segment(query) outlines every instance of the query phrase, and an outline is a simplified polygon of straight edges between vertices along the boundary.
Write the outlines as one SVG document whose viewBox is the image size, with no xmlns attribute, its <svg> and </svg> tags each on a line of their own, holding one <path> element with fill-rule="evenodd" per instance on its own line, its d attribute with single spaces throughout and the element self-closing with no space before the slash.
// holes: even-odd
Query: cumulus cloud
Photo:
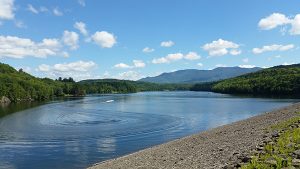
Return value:
<svg viewBox="0 0 300 169">
<path fill-rule="evenodd" d="M 85 36 L 89 35 L 88 34 L 88 32 L 86 28 L 86 24 L 82 22 L 77 22 L 74 24 L 74 28 L 78 29 L 80 32 L 81 33 Z"/>
<path fill-rule="evenodd" d="M 14 11 L 15 9 L 14 4 L 14 0 L 1 0 L 0 3 L 0 19 L 2 19 L 9 20 L 14 19 Z"/>
<path fill-rule="evenodd" d="M 56 16 L 63 16 L 63 12 L 58 9 L 60 8 L 57 7 L 53 9 L 53 14 Z"/>
<path fill-rule="evenodd" d="M 80 61 L 82 60 L 74 62 L 66 63 L 60 63 L 52 65 L 43 64 L 38 66 L 37 71 L 44 73 L 49 77 L 51 78 L 66 77 L 72 77 L 77 80 L 79 80 L 89 78 L 93 78 L 92 74 L 92 70 L 98 65 L 92 61 Z"/>
<path fill-rule="evenodd" d="M 264 46 L 261 48 L 253 48 L 252 51 L 254 54 L 260 54 L 265 52 L 276 51 L 286 51 L 294 48 L 295 46 L 293 44 L 283 45 L 274 44 L 272 45 L 268 45 Z"/>
<path fill-rule="evenodd" d="M 37 10 L 34 6 L 33 8 L 33 5 L 29 4 L 27 6 L 27 10 L 35 14 L 38 14 L 39 13 L 38 8 Z"/>
<path fill-rule="evenodd" d="M 163 41 L 162 43 L 161 41 L 161 46 L 164 47 L 170 47 L 176 44 L 172 41 Z"/>
<path fill-rule="evenodd" d="M 152 61 L 153 64 L 157 64 L 168 63 L 175 61 L 182 60 L 182 59 L 191 60 L 196 60 L 201 58 L 202 57 L 195 52 L 189 52 L 189 53 L 185 55 L 181 53 L 168 54 L 167 56 L 159 58 L 154 58 Z"/>
<path fill-rule="evenodd" d="M 126 68 L 130 68 L 132 67 L 124 63 L 120 63 L 115 65 L 114 64 L 114 68 L 123 68 L 121 69 Z"/>
<path fill-rule="evenodd" d="M 253 68 L 257 66 L 254 65 L 239 65 L 240 68 Z"/>
<path fill-rule="evenodd" d="M 285 62 L 281 65 L 286 65 L 284 66 L 290 65 L 297 64 L 294 62 Z"/>
<path fill-rule="evenodd" d="M 57 39 L 43 39 L 42 42 L 35 42 L 30 39 L 15 37 L 17 36 L 0 36 L 0 57 L 18 58 L 22 58 L 30 56 L 40 58 L 45 58 L 48 56 L 61 55 L 65 55 L 66 53 L 62 51 L 62 46 L 59 40 Z"/>
<path fill-rule="evenodd" d="M 108 32 L 104 31 L 98 32 L 98 31 L 91 36 L 93 37 L 91 37 L 94 42 L 103 48 L 109 48 L 113 47 L 116 43 L 116 37 L 112 34 Z"/>
<path fill-rule="evenodd" d="M 190 60 L 197 60 L 201 58 L 202 57 L 195 52 L 190 52 L 184 56 L 185 59 Z"/>
<path fill-rule="evenodd" d="M 114 65 L 114 68 L 124 69 L 135 68 L 142 68 L 146 66 L 146 64 L 141 60 L 133 60 L 133 65 L 131 66 L 127 64 L 123 63 L 121 63 Z"/>
<path fill-rule="evenodd" d="M 270 30 L 276 28 L 280 26 L 290 25 L 291 27 L 289 31 L 290 34 L 293 35 L 300 35 L 300 14 L 298 14 L 293 17 L 288 17 L 283 14 L 279 13 L 274 13 L 264 18 L 259 21 L 258 26 L 260 29 L 265 30 Z M 283 29 L 280 30 L 285 32 L 285 28 Z"/>
<path fill-rule="evenodd" d="M 268 30 L 276 28 L 277 26 L 286 25 L 284 24 L 289 24 L 291 22 L 289 18 L 287 18 L 284 14 L 278 13 L 274 13 L 269 16 L 260 20 L 258 24 L 259 27 L 264 30 Z"/>
<path fill-rule="evenodd" d="M 243 52 L 240 50 L 238 50 L 232 49 L 231 51 L 230 49 L 230 54 L 236 56 L 234 55 L 239 55 Z"/>
<path fill-rule="evenodd" d="M 82 6 L 83 7 L 85 7 L 86 3 L 85 5 L 85 0 L 78 0 L 78 4 Z"/>
<path fill-rule="evenodd" d="M 79 36 L 76 32 L 72 32 L 65 30 L 67 31 L 64 31 L 62 39 L 63 43 L 68 46 L 73 50 L 76 50 L 79 46 L 78 47 Z"/>
<path fill-rule="evenodd" d="M 291 22 L 291 27 L 290 31 L 289 31 L 291 35 L 300 35 L 300 14 L 297 14 Z"/>
<path fill-rule="evenodd" d="M 142 77 L 139 72 L 133 71 L 129 71 L 125 72 L 119 73 L 117 77 L 116 77 L 117 79 L 132 80 L 137 80 L 142 78 Z"/>
<path fill-rule="evenodd" d="M 134 67 L 138 68 L 142 68 L 146 66 L 146 64 L 141 60 L 133 60 Z"/>
<path fill-rule="evenodd" d="M 221 39 L 219 39 L 210 43 L 208 43 L 202 46 L 203 49 L 208 52 L 210 56 L 222 56 L 228 54 L 234 55 L 238 55 L 241 54 L 241 50 L 239 50 L 239 45 L 233 42 Z"/>
<path fill-rule="evenodd" d="M 145 53 L 150 53 L 154 51 L 154 49 L 153 48 L 145 47 L 142 51 Z"/>
<path fill-rule="evenodd" d="M 50 71 L 50 66 L 45 64 L 42 64 L 38 66 L 38 70 L 42 72 L 46 72 Z"/>
</svg>

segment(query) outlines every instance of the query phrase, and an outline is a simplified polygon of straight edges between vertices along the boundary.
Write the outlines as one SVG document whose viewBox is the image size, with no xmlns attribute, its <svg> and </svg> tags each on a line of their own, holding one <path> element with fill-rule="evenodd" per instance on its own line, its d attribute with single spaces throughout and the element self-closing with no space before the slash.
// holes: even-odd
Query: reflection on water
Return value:
<svg viewBox="0 0 300 169">
<path fill-rule="evenodd" d="M 27 103 L 30 105 L 11 105 L 7 107 L 1 107 L 0 112 L 1 117 L 0 122 L 0 168 L 77 168 L 83 168 L 97 162 L 116 157 L 171 140 L 211 128 L 249 117 L 277 108 L 291 104 L 298 100 L 284 99 L 251 98 L 247 97 L 241 98 L 234 96 L 205 92 L 152 92 L 148 93 L 143 93 L 116 95 L 95 95 L 81 99 L 62 101 L 58 101 L 38 106 L 38 103 Z"/>
</svg>

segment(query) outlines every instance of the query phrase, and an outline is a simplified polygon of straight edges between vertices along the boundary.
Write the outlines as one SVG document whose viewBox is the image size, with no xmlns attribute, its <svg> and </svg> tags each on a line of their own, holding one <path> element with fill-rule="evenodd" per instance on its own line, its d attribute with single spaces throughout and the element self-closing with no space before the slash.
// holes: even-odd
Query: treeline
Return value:
<svg viewBox="0 0 300 169">
<path fill-rule="evenodd" d="M 236 94 L 252 94 L 275 95 L 300 95 L 300 64 L 294 64 L 296 65 L 282 66 L 277 66 L 259 71 L 254 73 L 251 73 L 237 77 L 224 80 L 217 82 L 202 84 L 195 85 L 190 89 L 197 91 L 203 90 L 223 93 Z"/>
<path fill-rule="evenodd" d="M 158 84 L 143 82 L 139 82 L 124 80 L 107 79 L 103 80 L 86 80 L 79 82 L 75 82 L 72 77 L 66 78 L 59 77 L 58 79 L 54 80 L 47 78 L 38 78 L 31 75 L 25 72 L 21 69 L 18 71 L 13 68 L 9 65 L 0 63 L 0 98 L 3 96 L 7 97 L 13 102 L 23 101 L 40 100 L 47 100 L 55 97 L 70 96 L 83 96 L 87 94 L 96 94 L 119 93 L 132 93 L 142 91 L 151 91 L 174 90 L 189 90 L 190 86 L 186 85 L 174 84 Z"/>
<path fill-rule="evenodd" d="M 53 80 L 48 78 L 37 78 L 25 72 L 21 69 L 18 71 L 13 68 L 9 65 L 0 63 L 0 97 L 4 96 L 8 97 L 11 101 L 15 102 L 19 101 L 32 100 L 46 100 L 52 98 L 56 96 L 73 95 L 78 95 L 85 94 L 83 89 L 75 84 L 75 82 L 65 82 L 57 80 Z"/>
</svg>

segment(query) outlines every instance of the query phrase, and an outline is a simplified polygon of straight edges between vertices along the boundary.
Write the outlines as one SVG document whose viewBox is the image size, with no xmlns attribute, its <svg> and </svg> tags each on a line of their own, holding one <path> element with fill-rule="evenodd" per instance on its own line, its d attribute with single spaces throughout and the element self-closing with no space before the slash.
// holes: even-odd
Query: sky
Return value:
<svg viewBox="0 0 300 169">
<path fill-rule="evenodd" d="M 300 2 L 296 0 L 283 1 L 279 0 L 246 0 L 242 1 L 236 0 L 111 0 L 70 0 L 66 1 L 56 0 L 0 0 L 0 62 L 5 63 L 39 77 L 48 77 L 54 79 L 61 77 L 72 77 L 76 80 L 106 78 L 111 78 L 135 80 L 149 76 L 155 76 L 161 73 L 185 69 L 198 69 L 207 70 L 219 67 L 238 66 L 248 68 L 257 66 L 265 68 L 277 65 L 285 65 L 299 63 L 300 58 Z"/>
</svg>

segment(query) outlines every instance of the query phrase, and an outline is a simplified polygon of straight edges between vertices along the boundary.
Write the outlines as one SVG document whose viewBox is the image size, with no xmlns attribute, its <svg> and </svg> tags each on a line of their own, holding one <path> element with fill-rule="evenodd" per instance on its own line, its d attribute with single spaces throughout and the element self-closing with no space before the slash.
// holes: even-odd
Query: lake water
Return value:
<svg viewBox="0 0 300 169">
<path fill-rule="evenodd" d="M 59 168 L 84 168 L 89 166 L 94 163 L 113 158 L 152 146 L 215 127 L 250 117 L 270 110 L 289 105 L 298 100 L 286 99 L 242 98 L 228 95 L 205 92 L 148 92 L 144 93 L 109 95 L 100 95 L 65 101 L 58 101 L 30 108 L 13 113 L 7 114 L 0 119 L 0 168 L 48 169 Z M 13 108 L 9 108 L 4 109 L 0 109 L 0 115 L 4 110 L 7 111 Z"/>
</svg>

